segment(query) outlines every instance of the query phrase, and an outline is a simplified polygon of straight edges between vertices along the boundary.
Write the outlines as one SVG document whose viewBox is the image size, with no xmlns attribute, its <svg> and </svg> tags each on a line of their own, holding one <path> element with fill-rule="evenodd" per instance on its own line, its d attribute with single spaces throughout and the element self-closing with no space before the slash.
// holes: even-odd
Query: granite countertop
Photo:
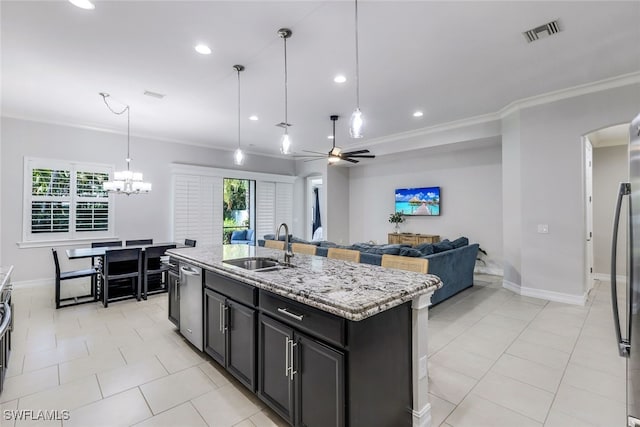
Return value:
<svg viewBox="0 0 640 427">
<path fill-rule="evenodd" d="M 221 262 L 230 259 L 259 256 L 283 260 L 283 251 L 247 245 L 221 245 L 217 246 L 173 249 L 167 251 L 170 255 L 199 267 L 217 272 L 224 275 L 350 320 L 358 321 L 411 300 L 417 296 L 437 290 L 443 285 L 437 276 L 394 269 L 389 269 L 367 264 L 354 263 L 317 256 L 296 254 L 291 263 L 297 267 L 258 272 L 243 269 Z"/>
<path fill-rule="evenodd" d="M 9 281 L 13 268 L 13 266 L 0 266 L 0 294 L 4 291 L 5 287 L 9 285 Z"/>
</svg>

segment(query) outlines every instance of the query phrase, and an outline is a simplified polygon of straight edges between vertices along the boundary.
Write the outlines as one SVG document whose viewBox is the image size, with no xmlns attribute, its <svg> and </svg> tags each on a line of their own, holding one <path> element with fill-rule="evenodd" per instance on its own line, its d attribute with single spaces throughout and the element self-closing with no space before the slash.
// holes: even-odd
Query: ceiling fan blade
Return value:
<svg viewBox="0 0 640 427">
<path fill-rule="evenodd" d="M 327 154 L 325 153 L 312 151 L 306 150 L 301 150 L 304 152 L 316 154 L 326 156 Z"/>
<path fill-rule="evenodd" d="M 291 157 L 298 158 L 324 158 L 327 156 L 325 155 L 295 155 Z"/>
<path fill-rule="evenodd" d="M 354 158 L 374 158 L 377 156 L 373 155 L 352 155 L 348 156 L 343 157 L 345 158 L 347 157 Z"/>
<path fill-rule="evenodd" d="M 365 149 L 364 150 L 360 150 L 347 152 L 342 153 L 342 155 L 347 156 L 349 156 L 359 154 L 365 154 L 370 152 L 369 150 Z"/>
<path fill-rule="evenodd" d="M 304 160 L 304 162 L 308 162 L 313 161 L 322 160 L 322 158 L 318 157 L 320 158 L 316 158 Z"/>
<path fill-rule="evenodd" d="M 356 160 L 349 158 L 344 158 L 343 160 L 353 163 L 360 163 L 358 162 L 360 161 Z"/>
</svg>

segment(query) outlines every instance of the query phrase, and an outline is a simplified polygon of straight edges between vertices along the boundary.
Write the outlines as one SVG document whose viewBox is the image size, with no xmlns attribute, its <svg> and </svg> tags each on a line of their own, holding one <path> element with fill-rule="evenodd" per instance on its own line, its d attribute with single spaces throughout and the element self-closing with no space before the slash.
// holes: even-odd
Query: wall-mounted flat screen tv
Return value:
<svg viewBox="0 0 640 427">
<path fill-rule="evenodd" d="M 395 189 L 395 211 L 404 215 L 427 216 L 436 216 L 440 215 L 440 187 L 425 187 L 421 188 Z"/>
</svg>

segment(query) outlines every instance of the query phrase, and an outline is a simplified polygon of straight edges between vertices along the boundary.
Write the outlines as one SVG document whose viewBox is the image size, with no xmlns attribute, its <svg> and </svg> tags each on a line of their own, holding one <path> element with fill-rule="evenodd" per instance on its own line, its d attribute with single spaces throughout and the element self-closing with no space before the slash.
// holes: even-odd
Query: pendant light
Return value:
<svg viewBox="0 0 640 427">
<path fill-rule="evenodd" d="M 151 183 L 144 182 L 142 173 L 138 172 L 131 172 L 130 167 L 131 160 L 130 153 L 130 108 L 127 104 L 122 111 L 114 111 L 106 99 L 111 96 L 107 93 L 99 93 L 102 97 L 105 104 L 113 114 L 120 115 L 127 111 L 127 155 L 126 160 L 127 170 L 119 171 L 114 172 L 114 180 L 103 182 L 103 189 L 111 193 L 125 194 L 128 195 L 132 194 L 149 193 L 152 187 Z"/>
<path fill-rule="evenodd" d="M 288 133 L 288 127 L 292 126 L 288 122 L 288 85 L 287 62 L 287 39 L 291 37 L 292 33 L 290 29 L 284 28 L 280 28 L 277 33 L 283 39 L 284 45 L 284 105 L 285 121 L 277 125 L 284 128 L 284 133 L 281 139 L 280 146 L 280 150 L 282 154 L 291 154 L 291 140 Z"/>
<path fill-rule="evenodd" d="M 362 130 L 364 123 L 364 118 L 360 109 L 359 86 L 359 54 L 358 31 L 358 1 L 355 0 L 355 48 L 356 70 L 356 107 L 352 114 L 350 119 L 349 130 L 350 136 L 353 138 L 362 138 L 363 136 Z"/>
<path fill-rule="evenodd" d="M 234 65 L 233 68 L 237 71 L 238 87 L 238 115 L 237 119 L 238 125 L 238 146 L 234 153 L 234 163 L 239 166 L 243 165 L 245 157 L 240 145 L 241 137 L 241 113 L 240 80 L 240 72 L 246 68 L 242 65 Z"/>
</svg>

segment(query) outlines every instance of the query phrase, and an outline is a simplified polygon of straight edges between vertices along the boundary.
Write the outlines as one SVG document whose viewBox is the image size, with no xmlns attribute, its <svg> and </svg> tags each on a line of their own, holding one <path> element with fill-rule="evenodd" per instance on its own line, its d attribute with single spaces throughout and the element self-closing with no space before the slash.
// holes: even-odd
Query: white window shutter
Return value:
<svg viewBox="0 0 640 427">
<path fill-rule="evenodd" d="M 289 227 L 290 233 L 292 229 L 293 209 L 293 185 L 288 183 L 276 182 L 276 188 L 275 201 L 276 205 L 275 214 L 275 227 L 282 223 L 286 223 Z"/>
<path fill-rule="evenodd" d="M 276 225 L 276 208 L 275 204 L 276 198 L 276 183 L 272 182 L 258 181 L 256 183 L 256 239 L 263 239 L 265 234 L 274 234 Z"/>
</svg>

